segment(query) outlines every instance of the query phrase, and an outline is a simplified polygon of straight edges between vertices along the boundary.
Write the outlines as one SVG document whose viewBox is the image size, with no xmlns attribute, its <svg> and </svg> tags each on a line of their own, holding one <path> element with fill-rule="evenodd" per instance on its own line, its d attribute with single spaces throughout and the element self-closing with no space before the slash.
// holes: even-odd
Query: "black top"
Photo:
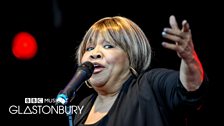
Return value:
<svg viewBox="0 0 224 126">
<path fill-rule="evenodd" d="M 85 105 L 81 115 L 75 115 L 74 124 L 76 126 L 172 126 L 176 124 L 172 121 L 175 117 L 174 114 L 178 116 L 189 110 L 195 108 L 200 105 L 204 90 L 207 84 L 207 78 L 205 78 L 201 87 L 197 91 L 191 92 L 187 92 L 180 82 L 179 77 L 179 72 L 177 71 L 159 68 L 153 69 L 142 74 L 137 77 L 132 76 L 124 83 L 118 96 L 111 108 L 106 116 L 96 123 L 91 125 L 83 125 L 86 119 L 97 96 L 96 93 L 91 94 L 80 102 L 80 106 Z"/>
</svg>

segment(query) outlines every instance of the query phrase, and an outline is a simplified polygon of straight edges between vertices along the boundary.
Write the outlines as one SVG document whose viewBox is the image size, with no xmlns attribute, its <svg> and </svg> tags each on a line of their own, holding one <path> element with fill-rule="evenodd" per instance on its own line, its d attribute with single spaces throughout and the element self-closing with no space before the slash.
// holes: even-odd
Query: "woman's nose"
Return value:
<svg viewBox="0 0 224 126">
<path fill-rule="evenodd" d="M 102 58 L 102 54 L 100 53 L 93 53 L 95 54 L 91 54 L 90 57 L 92 59 L 97 59 Z"/>
<path fill-rule="evenodd" d="M 91 52 L 90 58 L 93 59 L 97 59 L 102 58 L 101 46 L 100 48 L 100 46 L 96 46 Z"/>
<path fill-rule="evenodd" d="M 94 59 L 98 59 L 102 57 L 100 53 L 96 53 L 98 54 L 92 54 L 91 53 L 90 58 Z"/>
</svg>

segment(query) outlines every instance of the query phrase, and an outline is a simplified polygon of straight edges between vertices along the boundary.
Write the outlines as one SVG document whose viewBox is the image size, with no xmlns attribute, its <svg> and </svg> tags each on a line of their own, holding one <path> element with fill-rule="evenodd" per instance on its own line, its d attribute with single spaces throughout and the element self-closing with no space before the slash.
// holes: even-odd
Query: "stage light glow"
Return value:
<svg viewBox="0 0 224 126">
<path fill-rule="evenodd" d="M 31 59 L 36 55 L 38 47 L 37 44 L 36 40 L 30 33 L 26 32 L 19 32 L 14 38 L 12 44 L 12 51 L 14 56 L 18 59 L 23 60 L 27 60 Z"/>
</svg>

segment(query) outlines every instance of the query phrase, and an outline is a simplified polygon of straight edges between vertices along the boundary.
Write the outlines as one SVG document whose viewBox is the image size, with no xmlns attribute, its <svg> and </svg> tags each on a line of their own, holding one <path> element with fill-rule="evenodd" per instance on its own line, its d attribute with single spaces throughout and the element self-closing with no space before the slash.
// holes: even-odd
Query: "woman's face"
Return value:
<svg viewBox="0 0 224 126">
<path fill-rule="evenodd" d="M 119 82 L 122 83 L 127 79 L 130 74 L 129 65 L 129 60 L 127 54 L 119 47 L 114 45 L 107 41 L 100 35 L 99 35 L 96 42 L 90 43 L 86 45 L 85 52 L 81 60 L 81 63 L 88 61 L 92 62 L 93 63 L 95 68 L 93 74 L 90 79 L 90 83 L 91 83 L 93 87 L 97 88 L 104 87 L 108 87 L 110 88 L 116 85 L 120 86 L 119 85 Z"/>
</svg>

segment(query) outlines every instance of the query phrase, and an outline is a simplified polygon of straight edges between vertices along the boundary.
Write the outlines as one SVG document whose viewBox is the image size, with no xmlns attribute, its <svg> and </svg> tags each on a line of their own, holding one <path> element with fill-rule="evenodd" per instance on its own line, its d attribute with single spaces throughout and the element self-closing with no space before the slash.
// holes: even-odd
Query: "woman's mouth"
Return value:
<svg viewBox="0 0 224 126">
<path fill-rule="evenodd" d="M 94 70 L 93 74 L 95 74 L 99 73 L 104 70 L 105 67 L 101 64 L 97 63 L 93 63 L 94 65 Z"/>
</svg>

